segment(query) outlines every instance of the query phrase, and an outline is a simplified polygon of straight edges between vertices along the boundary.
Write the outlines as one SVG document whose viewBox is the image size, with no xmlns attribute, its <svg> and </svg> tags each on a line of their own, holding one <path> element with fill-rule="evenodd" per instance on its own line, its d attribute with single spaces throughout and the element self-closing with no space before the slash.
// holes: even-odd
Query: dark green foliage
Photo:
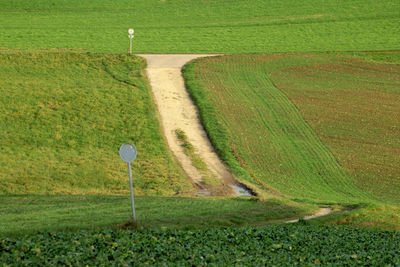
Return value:
<svg viewBox="0 0 400 267">
<path fill-rule="evenodd" d="M 252 227 L 235 229 L 231 228 L 214 228 L 203 230 L 188 231 L 180 230 L 142 230 L 130 231 L 126 230 L 114 231 L 82 231 L 74 233 L 59 232 L 55 233 L 47 232 L 15 239 L 7 238 L 0 240 L 0 262 L 14 266 L 27 265 L 70 265 L 74 266 L 95 265 L 130 265 L 139 266 L 148 265 L 163 266 L 167 265 L 182 266 L 198 266 L 202 265 L 223 266 L 239 265 L 244 266 L 282 265 L 289 266 L 299 265 L 306 266 L 318 264 L 327 265 L 372 265 L 377 266 L 400 265 L 400 240 L 398 232 L 380 231 L 369 231 L 335 227 L 286 225 L 257 228 Z"/>
</svg>

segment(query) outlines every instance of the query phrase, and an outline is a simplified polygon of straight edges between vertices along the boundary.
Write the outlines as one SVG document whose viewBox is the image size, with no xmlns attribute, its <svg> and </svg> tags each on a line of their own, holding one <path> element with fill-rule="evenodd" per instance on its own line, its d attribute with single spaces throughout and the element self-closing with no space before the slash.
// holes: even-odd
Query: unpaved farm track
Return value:
<svg viewBox="0 0 400 267">
<path fill-rule="evenodd" d="M 171 54 L 165 55 L 151 55 L 141 54 L 140 56 L 147 60 L 147 73 L 158 110 L 160 115 L 162 127 L 168 143 L 169 147 L 181 164 L 186 173 L 199 188 L 202 188 L 202 177 L 198 170 L 194 167 L 190 159 L 184 152 L 177 139 L 175 131 L 179 129 L 184 131 L 189 141 L 213 174 L 222 181 L 226 189 L 224 195 L 236 195 L 231 185 L 238 185 L 235 179 L 218 157 L 213 148 L 199 119 L 198 111 L 185 88 L 183 78 L 181 73 L 181 69 L 184 64 L 196 58 L 209 56 L 213 55 L 175 55 Z"/>
<path fill-rule="evenodd" d="M 316 213 L 315 214 L 303 217 L 302 219 L 306 220 L 310 220 L 311 219 L 321 217 L 330 214 L 333 210 L 334 209 L 327 207 L 329 208 L 320 208 L 320 210 Z M 299 221 L 301 219 L 296 219 L 292 220 L 286 221 L 286 223 L 295 223 Z"/>
<path fill-rule="evenodd" d="M 194 167 L 190 159 L 184 152 L 176 136 L 175 129 L 180 129 L 185 132 L 189 141 L 210 169 L 218 179 L 222 180 L 226 188 L 223 194 L 239 195 L 237 191 L 232 190 L 232 185 L 241 186 L 235 179 L 218 157 L 213 148 L 200 121 L 197 109 L 191 99 L 185 88 L 184 81 L 181 72 L 183 65 L 196 58 L 210 56 L 214 55 L 176 55 L 172 54 L 164 55 L 153 55 L 141 54 L 140 56 L 147 60 L 147 73 L 158 110 L 160 115 L 162 127 L 168 143 L 169 147 L 181 164 L 185 172 L 200 189 L 202 188 L 202 177 L 198 170 Z M 332 212 L 333 208 L 321 208 L 318 212 L 312 215 L 302 218 L 305 220 L 324 216 Z M 299 221 L 299 218 L 294 220 L 286 221 L 286 223 L 293 223 Z"/>
</svg>

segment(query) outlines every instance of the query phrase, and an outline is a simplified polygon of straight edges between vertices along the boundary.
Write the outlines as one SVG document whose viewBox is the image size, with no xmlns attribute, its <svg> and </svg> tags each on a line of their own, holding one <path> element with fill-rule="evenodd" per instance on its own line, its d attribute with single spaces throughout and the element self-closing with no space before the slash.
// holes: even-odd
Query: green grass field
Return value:
<svg viewBox="0 0 400 267">
<path fill-rule="evenodd" d="M 18 51 L 59 51 L 123 53 L 128 51 L 129 40 L 127 30 L 131 27 L 135 28 L 134 53 L 182 53 L 197 52 L 220 53 L 245 53 L 325 51 L 384 50 L 399 49 L 398 40 L 400 35 L 399 18 L 400 3 L 396 0 L 343 0 L 333 1 L 305 0 L 300 3 L 294 0 L 251 0 L 140 0 L 130 1 L 124 0 L 110 1 L 100 0 L 80 1 L 76 0 L 51 2 L 42 0 L 26 1 L 0 0 L 0 52 L 7 53 Z"/>
<path fill-rule="evenodd" d="M 370 193 L 379 199 L 388 202 L 400 203 L 400 86 L 400 52 L 376 53 L 360 54 L 353 57 L 334 55 L 325 57 L 324 62 L 314 63 L 308 66 L 300 65 L 281 69 L 271 72 L 270 77 L 275 86 L 286 94 L 299 110 L 302 115 L 325 145 L 331 150 L 334 156 L 361 189 Z M 383 57 L 391 58 L 389 62 Z"/>
<path fill-rule="evenodd" d="M 395 0 L 303 0 L 156 0 L 20 1 L 0 0 L 0 263 L 12 265 L 76 265 L 93 264 L 124 265 L 128 264 L 225 265 L 380 265 L 399 265 L 400 197 L 400 124 L 400 52 L 400 2 Z M 144 71 L 144 59 L 128 55 L 128 28 L 135 28 L 133 53 L 208 53 L 241 54 L 199 60 L 185 68 L 186 83 L 200 111 L 203 123 L 217 151 L 239 180 L 251 186 L 260 195 L 249 198 L 194 198 L 195 189 L 167 148 Z M 126 164 L 118 156 L 119 145 L 131 141 L 138 149 L 138 159 L 133 163 L 137 218 L 141 229 L 122 230 L 132 227 Z M 277 224 L 312 213 L 328 204 L 335 211 L 326 216 L 292 225 L 261 226 Z M 369 231 L 331 225 L 343 225 L 373 229 Z M 186 153 L 196 162 L 196 151 L 188 149 Z M 182 146 L 190 147 L 181 133 Z M 198 168 L 208 171 L 202 162 L 197 162 Z"/>
<path fill-rule="evenodd" d="M 147 229 L 161 228 L 178 229 L 192 229 L 222 226 L 229 227 L 259 226 L 281 222 L 314 212 L 317 207 L 310 205 L 301 205 L 293 202 L 270 199 L 266 201 L 260 201 L 255 198 L 229 198 L 225 197 L 211 198 L 158 197 L 147 197 L 135 197 L 136 216 L 140 227 Z M 81 229 L 118 229 L 130 227 L 128 223 L 131 215 L 131 205 L 129 196 L 69 195 L 44 196 L 30 195 L 17 195 L 13 196 L 0 196 L 0 236 L 20 236 L 24 234 L 33 234 L 39 231 L 57 231 L 66 230 L 75 231 Z"/>
<path fill-rule="evenodd" d="M 394 60 L 399 58 L 399 53 L 369 53 L 368 56 L 354 56 L 334 54 L 278 55 L 261 56 L 253 55 L 214 57 L 199 61 L 186 67 L 184 71 L 189 89 L 199 108 L 205 126 L 213 143 L 222 157 L 237 175 L 293 198 L 304 198 L 315 201 L 360 202 L 379 200 L 394 203 L 399 203 L 400 173 L 398 162 L 400 143 L 399 127 L 400 101 L 399 65 L 384 61 L 385 56 Z"/>
<path fill-rule="evenodd" d="M 119 158 L 118 151 L 121 144 L 131 142 L 138 147 L 138 158 L 133 164 L 133 169 L 136 193 L 142 195 L 172 195 L 182 192 L 190 192 L 193 188 L 188 179 L 172 157 L 161 134 L 158 118 L 144 74 L 144 61 L 140 58 L 121 55 L 66 54 L 0 55 L 0 194 L 127 194 L 129 189 L 127 165 Z"/>
</svg>

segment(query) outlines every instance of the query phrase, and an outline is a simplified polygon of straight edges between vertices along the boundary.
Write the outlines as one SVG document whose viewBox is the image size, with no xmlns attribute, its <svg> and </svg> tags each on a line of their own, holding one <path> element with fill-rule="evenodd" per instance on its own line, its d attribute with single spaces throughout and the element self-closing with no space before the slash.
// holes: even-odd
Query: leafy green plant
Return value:
<svg viewBox="0 0 400 267">
<path fill-rule="evenodd" d="M 149 265 L 173 265 L 182 266 L 193 265 L 197 266 L 202 265 L 224 266 L 229 265 L 247 266 L 252 265 L 300 265 L 304 266 L 315 265 L 391 265 L 395 266 L 400 264 L 400 237 L 398 232 L 357 230 L 348 228 L 292 225 L 281 226 L 233 228 L 214 228 L 188 231 L 178 230 L 94 231 L 82 231 L 73 233 L 63 232 L 44 232 L 36 235 L 17 238 L 6 238 L 0 239 L 0 261 L 7 265 L 91 265 L 95 264 L 108 265 L 132 265 L 136 266 Z"/>
</svg>

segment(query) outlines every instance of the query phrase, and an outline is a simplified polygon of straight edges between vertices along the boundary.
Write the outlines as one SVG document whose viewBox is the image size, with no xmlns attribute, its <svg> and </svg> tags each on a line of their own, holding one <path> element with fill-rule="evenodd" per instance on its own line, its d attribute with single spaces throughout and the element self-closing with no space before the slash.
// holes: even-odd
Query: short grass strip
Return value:
<svg viewBox="0 0 400 267">
<path fill-rule="evenodd" d="M 23 234 L 31 234 L 41 231 L 75 231 L 81 229 L 117 229 L 126 226 L 131 219 L 131 204 L 129 196 L 62 195 L 52 196 L 44 196 L 26 195 L 24 196 L 0 196 L 0 236 L 19 236 Z M 144 197 L 135 197 L 135 204 L 137 220 L 142 228 L 151 228 L 194 229 L 221 226 L 229 226 L 236 227 L 254 225 L 264 225 L 301 217 L 314 211 L 315 207 L 311 205 L 301 205 L 272 199 L 265 201 L 259 201 L 254 198 L 222 198 Z"/>
<path fill-rule="evenodd" d="M 221 185 L 221 181 L 210 171 L 206 164 L 203 160 L 198 154 L 193 146 L 189 141 L 184 131 L 178 128 L 175 132 L 178 140 L 185 153 L 189 158 L 191 161 L 193 165 L 200 173 L 202 177 L 202 182 L 205 186 L 216 187 L 220 186 Z"/>
</svg>

